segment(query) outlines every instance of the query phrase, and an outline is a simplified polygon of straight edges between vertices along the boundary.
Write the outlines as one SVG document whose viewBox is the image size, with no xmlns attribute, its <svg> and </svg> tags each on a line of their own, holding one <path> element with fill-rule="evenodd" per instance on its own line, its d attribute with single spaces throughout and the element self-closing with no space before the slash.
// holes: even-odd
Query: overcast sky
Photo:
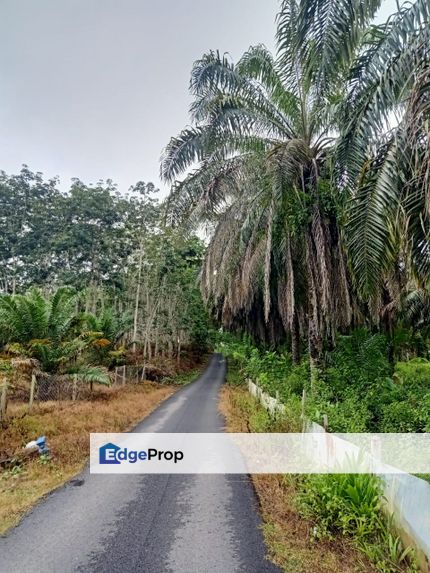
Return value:
<svg viewBox="0 0 430 573">
<path fill-rule="evenodd" d="M 107 178 L 114 179 L 122 192 L 138 180 L 151 181 L 160 186 L 158 175 L 161 150 L 188 122 L 188 83 L 192 62 L 211 49 L 229 52 L 235 60 L 252 44 L 263 43 L 272 49 L 278 0 L 0 0 L 0 169 L 15 174 L 25 162 L 33 171 L 41 171 L 48 177 L 60 175 L 63 188 L 67 188 L 70 178 L 77 177 L 88 183 Z M 395 11 L 395 0 L 386 0 L 380 19 Z"/>
</svg>

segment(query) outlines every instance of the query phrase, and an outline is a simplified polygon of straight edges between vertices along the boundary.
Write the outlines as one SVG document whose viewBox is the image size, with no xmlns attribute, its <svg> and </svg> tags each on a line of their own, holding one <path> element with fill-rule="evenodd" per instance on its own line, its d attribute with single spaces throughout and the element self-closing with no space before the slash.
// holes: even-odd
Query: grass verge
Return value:
<svg viewBox="0 0 430 573">
<path fill-rule="evenodd" d="M 312 534 L 314 523 L 303 518 L 299 511 L 297 500 L 299 494 L 295 476 L 265 475 L 253 475 L 252 479 L 260 503 L 263 522 L 263 533 L 269 552 L 269 558 L 286 573 L 368 573 L 377 571 L 367 559 L 349 540 L 339 538 L 335 540 L 315 540 Z M 220 400 L 220 409 L 226 420 L 226 429 L 230 432 L 284 432 L 296 431 L 297 420 L 286 418 L 273 421 L 267 413 L 248 393 L 244 387 L 237 384 L 237 374 L 232 370 L 228 375 L 229 384 L 223 387 Z"/>
<path fill-rule="evenodd" d="M 91 400 L 72 402 L 47 402 L 35 407 L 31 414 L 26 413 L 23 406 L 10 405 L 8 425 L 1 432 L 0 454 L 12 455 L 21 449 L 25 444 L 41 435 L 46 435 L 53 459 L 38 458 L 4 471 L 0 472 L 0 534 L 4 534 L 9 528 L 17 524 L 24 514 L 29 511 L 36 501 L 71 478 L 81 470 L 87 461 L 89 454 L 89 432 L 120 432 L 129 430 L 176 390 L 177 386 L 158 385 L 147 382 L 137 385 L 128 385 L 122 388 L 99 388 Z"/>
</svg>

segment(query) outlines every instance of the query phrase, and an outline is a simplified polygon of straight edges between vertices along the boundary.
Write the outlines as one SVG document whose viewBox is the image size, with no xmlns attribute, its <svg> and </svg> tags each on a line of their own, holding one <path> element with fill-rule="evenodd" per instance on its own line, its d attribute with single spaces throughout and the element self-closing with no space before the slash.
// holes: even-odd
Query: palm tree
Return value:
<svg viewBox="0 0 430 573">
<path fill-rule="evenodd" d="M 418 283 L 418 289 L 426 288 L 430 269 L 430 204 L 429 200 L 430 180 L 430 5 L 428 0 L 418 0 L 413 4 L 407 3 L 384 25 L 370 29 L 364 39 L 361 53 L 350 73 L 348 91 L 343 106 L 338 152 L 338 175 L 353 196 L 346 228 L 350 258 L 357 287 L 365 298 L 376 299 L 384 290 L 389 292 L 391 300 L 399 286 L 399 277 L 406 283 L 413 277 Z"/>
<path fill-rule="evenodd" d="M 48 339 L 56 344 L 60 344 L 69 334 L 77 318 L 77 295 L 73 288 L 61 287 L 50 297 L 45 297 L 39 289 L 34 288 L 24 295 L 6 295 L 0 296 L 0 343 L 12 342 L 26 344 L 39 340 Z"/>
<path fill-rule="evenodd" d="M 333 340 L 335 332 L 363 319 L 347 267 L 341 227 L 345 221 L 345 206 L 352 193 L 361 194 L 361 183 L 353 173 L 354 161 L 343 162 L 351 141 L 356 145 L 368 146 L 367 132 L 360 141 L 360 130 L 350 133 L 361 117 L 349 117 L 348 108 L 370 51 L 376 52 L 381 45 L 387 52 L 390 39 L 382 40 L 389 28 L 368 28 L 381 1 L 285 0 L 281 5 L 277 32 L 278 54 L 275 60 L 263 45 L 250 48 L 235 65 L 225 56 L 212 51 L 194 64 L 191 79 L 191 92 L 194 98 L 191 110 L 192 125 L 170 141 L 162 158 L 161 175 L 167 181 L 172 182 L 197 162 L 197 168 L 173 186 L 168 205 L 171 221 L 205 221 L 214 228 L 206 259 L 202 279 L 206 299 L 228 327 L 238 324 L 264 339 L 275 340 L 281 323 L 291 338 L 293 354 L 297 361 L 298 334 L 307 335 L 311 359 L 316 363 L 321 352 L 323 340 Z M 353 270 L 359 271 L 360 253 L 354 250 L 353 226 L 351 222 L 349 240 Z M 402 26 L 414 28 L 405 11 L 396 18 L 397 34 L 401 34 Z M 423 11 L 424 0 L 417 0 L 417 12 Z M 353 282 L 362 293 L 359 276 Z M 367 157 L 361 157 L 359 165 L 365 164 Z"/>
<path fill-rule="evenodd" d="M 61 287 L 51 296 L 44 296 L 40 289 L 34 288 L 24 295 L 5 295 L 0 297 L 0 322 L 1 342 L 10 352 L 34 358 L 39 362 L 43 370 L 50 372 L 56 371 L 63 365 L 79 353 L 82 345 L 74 336 L 73 330 L 77 322 L 77 293 L 69 287 Z"/>
<path fill-rule="evenodd" d="M 106 307 L 97 314 L 89 313 L 85 313 L 79 316 L 81 335 L 81 339 L 85 340 L 87 345 L 87 350 L 97 364 L 102 364 L 111 365 L 114 360 L 119 357 L 123 358 L 126 349 L 115 350 L 122 338 L 129 329 L 132 323 L 131 317 L 128 312 L 122 313 L 121 316 L 116 315 L 110 307 Z"/>
<path fill-rule="evenodd" d="M 82 380 L 90 382 L 91 387 L 94 381 L 103 384 L 109 384 L 109 378 L 104 369 L 88 363 L 87 357 L 88 351 L 88 340 L 82 336 L 79 330 L 79 325 L 81 318 L 78 312 L 78 300 L 79 296 L 74 289 L 67 287 L 60 287 L 50 296 L 44 296 L 40 289 L 34 288 L 24 295 L 6 295 L 0 296 L 0 344 L 5 346 L 9 353 L 36 359 L 43 371 L 50 373 L 59 373 L 78 374 Z M 107 312 L 101 322 L 107 329 L 110 323 Z"/>
<path fill-rule="evenodd" d="M 306 32 L 302 25 L 304 7 L 291 0 L 283 2 L 278 21 L 278 56 L 276 61 L 264 46 L 251 47 L 235 65 L 217 53 L 211 52 L 193 65 L 191 91 L 195 98 L 191 110 L 194 127 L 188 128 L 168 144 L 162 163 L 162 176 L 170 182 L 197 160 L 199 167 L 173 188 L 169 207 L 175 218 L 191 213 L 201 219 L 216 220 L 216 227 L 207 254 L 203 276 L 204 293 L 228 326 L 238 322 L 259 336 L 273 341 L 281 324 L 291 337 L 293 356 L 298 361 L 298 340 L 300 333 L 308 337 L 311 358 L 317 360 L 321 352 L 323 339 L 332 339 L 339 328 L 348 328 L 354 313 L 344 251 L 341 246 L 338 215 L 343 202 L 342 194 L 330 185 L 330 163 L 333 152 L 333 130 L 336 126 L 337 103 L 342 96 L 347 64 L 351 56 L 337 50 L 340 37 L 329 30 L 323 52 L 313 50 L 314 43 L 306 44 Z M 374 10 L 369 9 L 358 22 L 351 17 L 347 23 L 354 31 L 349 39 L 354 44 Z"/>
</svg>

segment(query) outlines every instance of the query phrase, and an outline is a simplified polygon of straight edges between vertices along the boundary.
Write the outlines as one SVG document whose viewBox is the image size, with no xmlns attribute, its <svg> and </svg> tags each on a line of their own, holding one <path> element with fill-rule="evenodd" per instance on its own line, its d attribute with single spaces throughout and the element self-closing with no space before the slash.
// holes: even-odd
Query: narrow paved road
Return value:
<svg viewBox="0 0 430 573">
<path fill-rule="evenodd" d="M 71 572 L 94 573 L 274 573 L 280 571 L 265 558 L 266 550 L 263 542 L 256 499 L 248 476 L 212 475 L 90 475 L 87 469 L 74 480 L 52 494 L 41 503 L 5 538 L 0 538 L 0 573 L 66 573 Z M 135 432 L 222 432 L 223 420 L 217 409 L 219 389 L 225 378 L 225 363 L 221 356 L 215 354 L 206 370 L 196 381 L 180 390 L 166 401 L 136 428 Z"/>
</svg>

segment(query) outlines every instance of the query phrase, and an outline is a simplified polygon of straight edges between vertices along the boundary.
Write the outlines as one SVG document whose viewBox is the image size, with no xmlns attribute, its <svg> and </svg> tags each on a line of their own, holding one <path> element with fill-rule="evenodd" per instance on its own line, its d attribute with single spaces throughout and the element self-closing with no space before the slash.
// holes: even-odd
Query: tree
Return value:
<svg viewBox="0 0 430 573">
<path fill-rule="evenodd" d="M 316 361 L 321 353 L 323 338 L 332 338 L 338 327 L 346 327 L 351 323 L 352 312 L 344 253 L 341 247 L 337 213 L 342 198 L 329 184 L 330 133 L 334 122 L 334 105 L 342 88 L 344 61 L 339 57 L 333 64 L 339 70 L 327 87 L 323 100 L 319 84 L 307 80 L 308 55 L 300 51 L 300 23 L 298 7 L 295 2 L 285 2 L 279 18 L 278 39 L 279 55 L 276 61 L 263 45 L 250 48 L 235 65 L 213 51 L 194 64 L 190 89 L 195 98 L 191 109 L 195 127 L 186 130 L 169 143 L 162 163 L 162 176 L 170 181 L 196 160 L 200 161 L 199 168 L 173 189 L 170 207 L 175 216 L 182 215 L 185 200 L 192 203 L 194 215 L 217 219 L 217 226 L 208 250 L 203 277 L 205 297 L 219 312 L 225 324 L 232 326 L 236 320 L 261 338 L 273 341 L 282 324 L 291 337 L 294 357 L 298 361 L 299 332 L 308 337 L 310 354 Z"/>
<path fill-rule="evenodd" d="M 353 174 L 342 168 L 342 158 L 348 148 L 346 113 L 353 102 L 351 97 L 369 55 L 364 50 L 371 37 L 373 50 L 388 50 L 390 40 L 380 41 L 379 30 L 368 26 L 381 1 L 286 0 L 282 2 L 277 31 L 278 54 L 275 60 L 263 45 L 250 48 L 236 64 L 216 52 L 210 52 L 194 64 L 190 87 L 194 100 L 191 106 L 192 126 L 170 141 L 163 158 L 161 172 L 164 179 L 171 182 L 197 162 L 197 168 L 172 188 L 169 205 L 170 219 L 173 223 L 184 220 L 205 221 L 214 228 L 205 263 L 202 281 L 206 299 L 227 327 L 238 325 L 264 340 L 275 342 L 283 328 L 290 335 L 294 359 L 298 359 L 298 336 L 307 336 L 312 364 L 317 365 L 324 341 L 333 341 L 335 334 L 362 320 L 362 309 L 348 271 L 342 228 L 346 220 L 346 204 L 358 187 L 345 185 L 345 179 Z M 402 26 L 414 29 L 405 10 L 397 19 L 399 39 Z M 418 1 L 416 11 L 425 14 L 424 2 Z M 360 157 L 355 166 L 366 165 L 367 157 Z M 348 240 L 353 258 L 352 237 L 350 233 Z M 374 93 L 376 115 L 379 101 Z"/>
<path fill-rule="evenodd" d="M 125 334 L 129 331 L 131 324 L 131 314 L 126 311 L 119 315 L 114 312 L 113 308 L 106 307 L 100 310 L 98 314 L 89 313 L 85 313 L 79 316 L 80 336 L 87 342 L 86 350 L 89 355 L 89 360 L 91 364 L 103 364 L 107 366 L 111 366 L 117 358 L 124 359 L 124 351 L 121 342 Z"/>
<path fill-rule="evenodd" d="M 52 256 L 48 246 L 55 231 L 59 224 L 58 201 L 61 194 L 56 188 L 56 179 L 44 181 L 41 173 L 33 173 L 24 165 L 19 175 L 8 176 L 4 171 L 0 172 L 0 288 L 3 292 L 16 294 L 24 285 L 37 284 L 46 279 L 48 270 L 52 263 Z"/>
<path fill-rule="evenodd" d="M 190 345 L 200 350 L 205 350 L 207 344 L 209 323 L 197 284 L 197 277 L 203 254 L 204 247 L 201 241 L 195 237 L 185 237 L 182 232 L 169 229 L 161 229 L 156 232 L 146 236 L 141 248 L 136 253 L 130 264 L 130 272 L 128 280 L 130 294 L 129 300 L 134 307 L 134 319 L 132 345 L 135 352 L 139 347 L 145 360 L 149 360 L 160 355 L 172 358 L 175 354 L 179 362 L 182 348 Z"/>
<path fill-rule="evenodd" d="M 427 0 L 418 0 L 413 4 L 407 3 L 384 25 L 370 29 L 362 41 L 362 51 L 350 73 L 348 90 L 342 109 L 343 116 L 337 153 L 338 178 L 353 197 L 346 229 L 349 252 L 356 284 L 363 296 L 371 301 L 380 297 L 381 290 L 389 291 L 389 303 L 398 298 L 395 294 L 412 279 L 418 280 L 418 288 L 422 288 L 427 282 L 430 270 L 429 234 L 430 230 L 428 193 L 430 188 L 429 168 L 430 152 L 429 126 L 430 116 L 430 6 Z"/>
<path fill-rule="evenodd" d="M 81 346 L 72 334 L 72 330 L 77 320 L 77 293 L 72 289 L 64 287 L 57 290 L 51 298 L 44 297 L 40 290 L 33 288 L 25 295 L 5 295 L 0 297 L 0 322 L 1 342 L 12 354 L 16 353 L 26 355 L 36 359 L 40 362 L 43 370 L 50 372 L 55 371 L 68 359 L 77 354 L 81 350 Z"/>
<path fill-rule="evenodd" d="M 67 284 L 80 290 L 87 289 L 87 310 L 92 310 L 103 289 L 112 291 L 121 286 L 128 257 L 139 246 L 139 237 L 153 230 L 158 221 L 158 202 L 153 196 L 156 190 L 153 184 L 140 181 L 124 195 L 120 194 L 112 181 L 100 181 L 94 186 L 85 184 L 78 179 L 74 179 L 69 192 L 63 193 L 57 189 L 57 180 L 44 181 L 42 173 L 32 173 L 25 165 L 18 176 L 0 173 L 0 282 L 0 290 L 5 293 L 23 292 L 32 285 L 44 286 L 48 283 L 55 285 Z"/>
</svg>

